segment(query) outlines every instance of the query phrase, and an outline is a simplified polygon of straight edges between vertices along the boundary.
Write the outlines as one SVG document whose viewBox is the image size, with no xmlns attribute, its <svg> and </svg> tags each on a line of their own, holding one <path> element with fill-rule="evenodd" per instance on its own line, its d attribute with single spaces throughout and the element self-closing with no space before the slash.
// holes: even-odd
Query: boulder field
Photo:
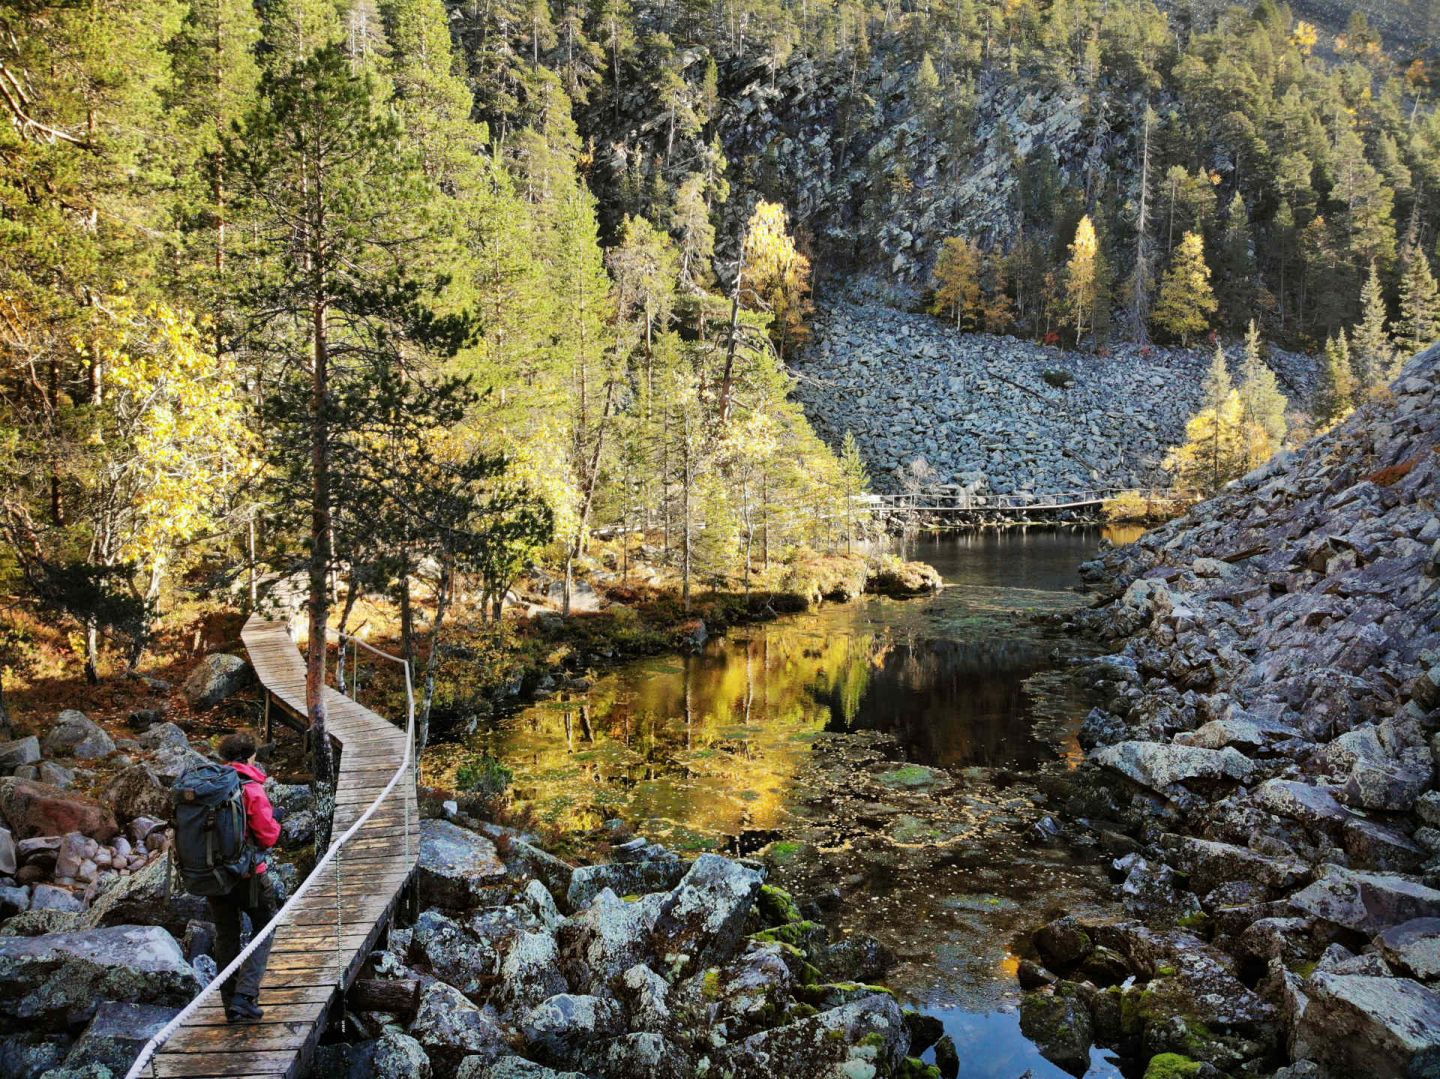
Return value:
<svg viewBox="0 0 1440 1079">
<path fill-rule="evenodd" d="M 1202 351 L 1122 344 L 1103 356 L 1055 348 L 1009 337 L 960 333 L 941 319 L 880 304 L 837 301 L 827 305 L 816 320 L 813 341 L 790 365 L 798 379 L 795 393 L 818 432 L 835 446 L 851 431 L 879 490 L 899 490 L 903 480 L 923 484 L 955 484 L 975 492 L 1050 494 L 1102 488 L 1169 486 L 1161 465 L 1167 449 L 1183 441 L 1186 423 L 1199 406 L 1210 354 Z M 1314 362 L 1308 357 L 1273 350 L 1268 357 L 1284 392 L 1303 410 L 1313 389 Z M 1231 369 L 1238 370 L 1240 350 L 1230 349 Z"/>
<path fill-rule="evenodd" d="M 1090 759 L 1066 811 L 1073 840 L 1093 842 L 1099 833 L 1126 832 L 1140 847 L 1113 863 L 1128 920 L 1054 923 L 1036 934 L 1025 1010 L 1030 1027 L 1059 1060 L 1075 1055 L 1063 1016 L 1083 1011 L 1096 1039 L 1143 1056 L 1164 1055 L 1174 1074 L 1276 1074 L 1293 1078 L 1440 1076 L 1440 650 L 1440 356 L 1439 345 L 1412 360 L 1389 391 L 1334 429 L 1240 480 L 1180 518 L 1081 568 L 1101 597 L 1073 623 L 1116 647 L 1090 670 L 1104 704 L 1088 716 L 1079 735 Z"/>
</svg>

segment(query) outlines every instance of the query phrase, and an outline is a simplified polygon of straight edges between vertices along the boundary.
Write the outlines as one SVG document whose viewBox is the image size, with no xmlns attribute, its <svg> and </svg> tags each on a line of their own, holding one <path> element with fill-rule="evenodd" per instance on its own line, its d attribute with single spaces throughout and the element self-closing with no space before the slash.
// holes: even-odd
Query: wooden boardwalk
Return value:
<svg viewBox="0 0 1440 1079">
<path fill-rule="evenodd" d="M 260 1024 L 231 1026 L 227 1023 L 216 992 L 160 1047 L 142 1073 L 159 1077 L 297 1077 L 304 1074 L 336 1000 L 348 989 L 385 927 L 418 860 L 418 819 L 413 762 L 410 770 L 302 896 L 281 914 L 258 1001 L 265 1014 Z M 405 757 L 407 732 L 331 688 L 327 688 L 328 732 L 341 748 L 331 840 L 340 837 L 382 792 Z M 251 616 L 241 634 L 259 680 L 276 705 L 297 716 L 305 716 L 305 664 L 285 625 Z"/>
</svg>

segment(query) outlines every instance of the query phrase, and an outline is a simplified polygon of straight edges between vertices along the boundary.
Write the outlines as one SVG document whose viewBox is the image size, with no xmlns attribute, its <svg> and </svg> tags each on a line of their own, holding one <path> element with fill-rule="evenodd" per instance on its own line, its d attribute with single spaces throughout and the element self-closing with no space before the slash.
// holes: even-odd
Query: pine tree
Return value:
<svg viewBox="0 0 1440 1079">
<path fill-rule="evenodd" d="M 865 493 L 870 483 L 870 476 L 853 433 L 847 429 L 843 440 L 840 458 L 840 468 L 846 525 L 846 552 L 852 551 L 856 519 L 856 499 Z"/>
<path fill-rule="evenodd" d="M 1386 384 L 1393 375 L 1392 368 L 1395 361 L 1395 353 L 1387 329 L 1387 312 L 1376 264 L 1372 262 L 1368 278 L 1360 293 L 1361 321 L 1354 329 L 1350 349 L 1358 395 L 1369 395 Z"/>
<path fill-rule="evenodd" d="M 1350 351 L 1344 330 L 1327 339 L 1319 372 L 1312 409 L 1314 422 L 1318 429 L 1327 429 L 1345 416 L 1353 409 L 1356 393 L 1356 382 L 1352 372 Z"/>
<path fill-rule="evenodd" d="M 1408 265 L 1400 281 L 1400 317 L 1395 327 L 1397 349 L 1403 361 L 1425 349 L 1440 336 L 1440 294 L 1427 257 L 1423 251 L 1416 248 L 1409 251 Z"/>
<path fill-rule="evenodd" d="M 376 106 L 372 77 L 354 74 L 345 48 L 332 43 L 293 64 L 265 72 L 259 100 L 225 148 L 225 171 L 235 185 L 237 210 L 244 215 L 249 309 L 265 313 L 268 339 L 250 338 L 248 348 L 268 354 L 279 378 L 267 405 L 279 506 L 304 512 L 309 564 L 309 633 L 306 696 L 318 777 L 329 775 L 324 681 L 337 469 L 342 467 L 348 431 L 364 429 L 363 412 L 378 401 L 376 386 L 400 365 L 405 348 L 451 355 L 472 332 L 464 319 L 436 319 L 425 310 L 426 284 L 408 275 L 410 259 L 425 251 L 427 187 L 415 159 L 404 150 L 396 120 Z M 289 358 L 298 350 L 307 358 L 299 371 Z"/>
<path fill-rule="evenodd" d="M 1191 335 L 1201 333 L 1209 327 L 1209 319 L 1215 312 L 1218 305 L 1210 285 L 1210 271 L 1204 256 L 1203 240 L 1197 233 L 1187 232 L 1175 249 L 1171 264 L 1163 278 L 1157 302 L 1152 313 L 1152 321 L 1157 327 L 1178 338 L 1186 346 Z"/>
</svg>

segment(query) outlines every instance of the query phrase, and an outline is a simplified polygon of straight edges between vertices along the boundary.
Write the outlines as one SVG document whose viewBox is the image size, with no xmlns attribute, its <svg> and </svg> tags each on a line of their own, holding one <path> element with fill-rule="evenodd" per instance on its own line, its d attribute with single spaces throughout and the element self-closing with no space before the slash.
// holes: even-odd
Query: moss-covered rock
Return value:
<svg viewBox="0 0 1440 1079">
<path fill-rule="evenodd" d="M 765 884 L 761 886 L 755 902 L 762 924 L 768 928 L 772 928 L 802 921 L 803 917 L 791 894 L 784 889 L 774 885 Z"/>
<path fill-rule="evenodd" d="M 1180 1054 L 1174 1053 L 1160 1053 L 1151 1058 L 1144 1073 L 1144 1079 L 1183 1079 L 1199 1074 L 1202 1067 L 1200 1063 Z"/>
<path fill-rule="evenodd" d="M 1082 1074 L 1089 1062 L 1090 1049 L 1093 1043 L 1093 1028 L 1091 1015 L 1076 984 L 1062 981 L 1055 986 L 1053 992 L 1037 991 L 1023 994 L 1021 1008 L 1021 1031 L 1034 1042 L 1047 1060 L 1076 1074 Z"/>
</svg>

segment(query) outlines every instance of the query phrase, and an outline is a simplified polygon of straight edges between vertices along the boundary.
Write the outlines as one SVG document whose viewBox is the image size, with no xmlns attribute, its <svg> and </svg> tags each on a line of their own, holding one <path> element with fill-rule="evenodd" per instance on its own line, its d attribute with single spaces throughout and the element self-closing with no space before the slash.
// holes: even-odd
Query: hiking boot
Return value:
<svg viewBox="0 0 1440 1079">
<path fill-rule="evenodd" d="M 227 1021 L 231 1023 L 257 1023 L 263 1018 L 263 1010 L 259 1008 L 254 998 L 236 994 L 232 997 L 226 1008 Z"/>
</svg>

